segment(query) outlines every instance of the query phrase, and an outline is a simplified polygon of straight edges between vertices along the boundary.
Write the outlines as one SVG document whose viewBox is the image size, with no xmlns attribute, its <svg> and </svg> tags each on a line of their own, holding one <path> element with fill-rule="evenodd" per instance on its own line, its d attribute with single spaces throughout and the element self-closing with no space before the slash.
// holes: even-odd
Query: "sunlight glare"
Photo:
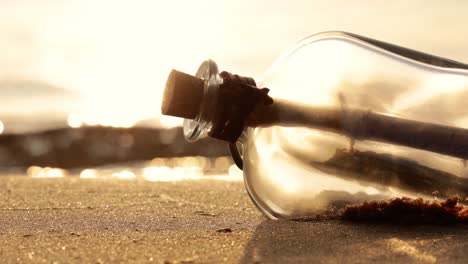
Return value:
<svg viewBox="0 0 468 264">
<path fill-rule="evenodd" d="M 184 119 L 176 117 L 168 116 L 161 116 L 160 119 L 160 125 L 164 128 L 170 128 L 180 126 L 182 126 L 183 120 Z"/>
<path fill-rule="evenodd" d="M 79 110 L 69 117 L 68 124 L 71 128 L 86 125 L 99 125 L 117 127 L 130 127 L 142 120 L 159 119 L 162 94 L 166 79 L 171 69 L 176 68 L 193 74 L 199 64 L 209 56 L 209 52 L 218 49 L 212 38 L 200 38 L 200 30 L 209 25 L 211 30 L 216 30 L 222 26 L 210 22 L 221 14 L 209 11 L 223 5 L 209 1 L 172 1 L 162 3 L 158 1 L 121 2 L 108 0 L 98 1 L 85 0 L 64 4 L 57 4 L 57 12 L 40 23 L 34 28 L 38 33 L 38 41 L 44 44 L 43 51 L 45 59 L 37 69 L 37 75 L 64 88 L 80 92 L 80 103 Z M 162 121 L 164 127 L 180 126 L 180 121 Z M 102 10 L 108 10 L 104 20 Z"/>
<path fill-rule="evenodd" d="M 127 180 L 136 179 L 136 175 L 132 172 L 128 170 L 123 170 L 112 174 L 112 177 L 115 178 L 123 180 Z"/>
<path fill-rule="evenodd" d="M 29 177 L 36 178 L 63 178 L 67 173 L 65 170 L 58 168 L 44 167 L 34 166 L 30 166 L 27 170 L 27 174 Z"/>
<path fill-rule="evenodd" d="M 82 118 L 78 115 L 74 113 L 72 113 L 68 115 L 67 122 L 69 126 L 69 127 L 73 128 L 77 128 L 81 127 L 83 123 Z"/>
<path fill-rule="evenodd" d="M 79 177 L 83 179 L 90 179 L 97 178 L 97 170 L 93 169 L 86 169 L 82 170 Z"/>
</svg>

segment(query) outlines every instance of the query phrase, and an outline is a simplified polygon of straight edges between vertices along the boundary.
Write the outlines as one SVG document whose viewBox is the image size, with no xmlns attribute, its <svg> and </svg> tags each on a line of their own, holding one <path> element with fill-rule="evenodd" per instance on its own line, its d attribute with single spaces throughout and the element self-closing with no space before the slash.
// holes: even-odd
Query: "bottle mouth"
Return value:
<svg viewBox="0 0 468 264">
<path fill-rule="evenodd" d="M 233 143 L 237 141 L 246 125 L 246 121 L 255 108 L 260 105 L 271 105 L 274 101 L 268 96 L 269 88 L 257 88 L 254 78 L 240 76 L 224 71 L 219 73 L 218 68 L 215 62 L 211 60 L 207 60 L 201 64 L 195 76 L 174 70 L 169 75 L 167 80 L 162 102 L 161 110 L 162 114 L 184 118 L 184 124 L 183 126 L 184 136 L 187 141 L 195 141 L 202 137 L 206 134 L 211 137 Z"/>
<path fill-rule="evenodd" d="M 197 140 L 205 135 L 207 130 L 210 128 L 211 124 L 206 117 L 210 113 L 206 112 L 211 108 L 207 104 L 214 104 L 216 91 L 218 90 L 221 81 L 218 77 L 219 72 L 217 64 L 212 60 L 208 59 L 201 64 L 196 72 L 195 77 L 202 79 L 204 82 L 203 94 L 203 98 L 201 102 L 199 112 L 197 116 L 193 119 L 184 118 L 183 125 L 184 136 L 187 141 L 192 142 Z"/>
<path fill-rule="evenodd" d="M 191 142 L 195 141 L 206 135 L 229 143 L 231 153 L 238 167 L 242 169 L 242 161 L 236 143 L 241 136 L 246 126 L 246 121 L 250 115 L 259 104 L 267 106 L 273 104 L 273 99 L 268 96 L 269 88 L 258 88 L 253 78 L 241 76 L 224 71 L 219 73 L 216 63 L 211 60 L 206 60 L 200 66 L 195 76 L 174 70 L 169 75 L 164 92 L 161 109 L 162 114 L 184 118 L 183 129 L 185 139 Z"/>
</svg>

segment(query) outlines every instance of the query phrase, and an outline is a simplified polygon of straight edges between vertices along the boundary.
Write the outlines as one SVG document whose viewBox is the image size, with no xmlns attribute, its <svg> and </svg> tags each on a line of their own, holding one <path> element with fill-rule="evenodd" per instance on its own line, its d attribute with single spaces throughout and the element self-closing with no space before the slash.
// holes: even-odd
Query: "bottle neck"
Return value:
<svg viewBox="0 0 468 264">
<path fill-rule="evenodd" d="M 261 89 L 257 88 L 254 79 L 233 74 L 224 71 L 219 74 L 215 63 L 211 61 L 206 61 L 201 66 L 196 76 L 204 80 L 205 85 L 200 105 L 200 110 L 196 117 L 192 120 L 186 119 L 184 123 L 184 133 L 188 141 L 192 141 L 196 140 L 206 132 L 211 137 L 233 143 L 237 141 L 241 135 L 246 125 L 246 121 L 248 117 L 258 105 L 270 105 L 274 102 L 268 95 L 269 89 L 265 88 Z"/>
</svg>

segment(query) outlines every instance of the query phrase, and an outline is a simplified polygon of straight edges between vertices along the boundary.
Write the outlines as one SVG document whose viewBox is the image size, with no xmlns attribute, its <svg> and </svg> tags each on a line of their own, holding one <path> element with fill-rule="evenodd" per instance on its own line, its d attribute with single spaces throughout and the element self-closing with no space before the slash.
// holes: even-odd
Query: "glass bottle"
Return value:
<svg viewBox="0 0 468 264">
<path fill-rule="evenodd" d="M 350 204 L 403 196 L 431 199 L 459 195 L 464 203 L 468 193 L 468 183 L 466 163 L 468 156 L 468 65 L 345 32 L 326 32 L 307 37 L 280 56 L 259 81 L 226 73 L 220 74 L 214 61 L 206 61 L 200 67 L 195 78 L 178 72 L 169 77 L 163 101 L 163 113 L 186 118 L 184 122 L 184 130 L 187 140 L 193 141 L 207 134 L 229 141 L 234 160 L 243 169 L 245 186 L 255 205 L 269 218 L 302 218 L 339 209 Z M 261 97 L 250 95 L 242 98 L 263 97 L 252 107 L 242 99 L 220 101 L 221 87 L 233 80 L 252 89 L 267 87 Z M 229 104 L 236 104 L 228 113 L 247 112 L 240 120 L 223 121 L 223 131 L 216 125 L 216 115 Z M 242 129 L 235 133 L 234 139 L 225 137 L 225 128 L 231 125 L 235 127 L 242 125 Z"/>
</svg>

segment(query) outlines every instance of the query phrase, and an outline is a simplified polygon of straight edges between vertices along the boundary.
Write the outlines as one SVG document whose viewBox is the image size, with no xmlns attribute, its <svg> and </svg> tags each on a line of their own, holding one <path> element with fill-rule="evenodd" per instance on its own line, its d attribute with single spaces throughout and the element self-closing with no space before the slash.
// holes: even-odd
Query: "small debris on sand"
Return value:
<svg viewBox="0 0 468 264">
<path fill-rule="evenodd" d="M 415 199 L 404 197 L 380 201 L 371 201 L 356 205 L 346 207 L 341 214 L 341 219 L 345 220 L 354 221 L 381 222 L 408 224 L 445 224 L 468 223 L 468 207 L 459 203 L 459 198 L 455 197 L 446 199 L 445 201 L 430 201 L 419 198 Z"/>
<path fill-rule="evenodd" d="M 232 229 L 230 228 L 223 228 L 225 229 L 220 229 L 216 230 L 216 232 L 223 233 L 231 233 L 232 231 Z"/>
<path fill-rule="evenodd" d="M 195 211 L 194 213 L 198 215 L 203 216 L 215 217 L 216 215 L 217 214 L 208 213 L 210 212 L 200 211 Z"/>
</svg>

